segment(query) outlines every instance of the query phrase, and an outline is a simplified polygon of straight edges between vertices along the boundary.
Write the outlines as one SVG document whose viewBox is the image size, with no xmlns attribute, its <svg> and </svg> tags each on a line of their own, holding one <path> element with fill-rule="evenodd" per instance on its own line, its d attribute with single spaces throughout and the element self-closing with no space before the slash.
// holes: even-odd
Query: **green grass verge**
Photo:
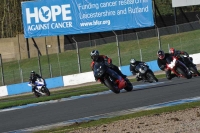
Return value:
<svg viewBox="0 0 200 133">
<path fill-rule="evenodd" d="M 49 55 L 49 63 L 48 60 L 48 56 L 44 55 L 40 57 L 42 76 L 45 78 L 50 78 L 50 69 L 52 72 L 52 77 L 55 77 L 79 73 L 78 63 L 76 50 L 70 50 L 57 54 L 53 54 Z M 121 66 L 129 65 L 130 58 L 136 58 L 134 59 L 145 61 L 149 61 L 157 59 L 156 53 L 159 48 L 158 41 L 158 37 L 150 38 L 136 40 L 126 41 L 119 42 L 120 53 L 121 59 Z M 4 71 L 3 76 L 4 74 L 4 80 L 6 85 L 16 83 L 20 83 L 23 79 L 23 82 L 28 81 L 29 77 L 30 71 L 34 70 L 39 73 L 38 58 L 34 57 L 36 58 L 24 59 L 19 61 L 5 62 L 3 64 Z M 193 31 L 175 34 L 162 36 L 160 36 L 162 49 L 166 52 L 168 52 L 168 45 L 177 49 L 182 50 L 186 50 L 190 54 L 199 53 L 200 49 L 199 40 L 200 40 L 199 35 L 200 37 L 200 30 Z M 90 52 L 94 49 L 98 49 L 100 53 L 107 55 L 112 58 L 114 64 L 119 65 L 119 59 L 117 53 L 118 53 L 117 48 L 116 42 L 111 43 L 107 44 L 93 46 L 89 46 L 89 42 L 87 47 L 82 48 L 79 50 L 80 54 L 80 58 L 81 72 L 86 72 L 91 71 L 90 64 L 91 60 L 90 56 Z M 152 34 L 147 31 L 141 33 L 144 34 Z M 128 35 L 126 36 L 131 36 L 135 39 L 135 34 Z M 0 79 L 2 82 L 2 74 L 0 71 Z M 140 57 L 140 53 L 142 53 L 142 57 Z M 23 77 L 19 75 L 22 73 Z M 81 47 L 81 42 L 79 44 Z M 0 85 L 2 84 L 0 81 Z"/>
</svg>

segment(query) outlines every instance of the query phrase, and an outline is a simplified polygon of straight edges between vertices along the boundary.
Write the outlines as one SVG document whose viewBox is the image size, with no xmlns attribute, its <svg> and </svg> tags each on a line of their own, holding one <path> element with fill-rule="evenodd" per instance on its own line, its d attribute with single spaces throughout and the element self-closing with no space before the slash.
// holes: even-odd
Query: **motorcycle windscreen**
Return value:
<svg viewBox="0 0 200 133">
<path fill-rule="evenodd" d="M 94 65 L 94 70 L 93 68 L 94 72 L 94 77 L 97 78 L 97 79 L 102 77 L 106 71 L 107 68 L 106 67 L 104 63 L 102 62 L 98 63 L 97 61 Z"/>
</svg>

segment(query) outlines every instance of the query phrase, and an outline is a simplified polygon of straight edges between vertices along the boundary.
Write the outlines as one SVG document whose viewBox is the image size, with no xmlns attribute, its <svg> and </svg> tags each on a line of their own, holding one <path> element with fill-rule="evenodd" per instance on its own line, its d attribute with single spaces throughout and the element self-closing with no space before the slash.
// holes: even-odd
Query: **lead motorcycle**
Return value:
<svg viewBox="0 0 200 133">
<path fill-rule="evenodd" d="M 176 56 L 173 56 L 169 58 L 168 57 L 166 67 L 179 77 L 187 78 L 188 79 L 192 78 L 192 75 L 190 71 L 186 66 L 186 65 L 179 60 Z"/>
<path fill-rule="evenodd" d="M 137 76 L 143 80 L 143 81 L 151 83 L 154 82 L 158 82 L 158 80 L 155 76 L 153 72 L 146 63 L 139 63 L 135 68 L 137 72 L 138 70 Z"/>
<path fill-rule="evenodd" d="M 113 70 L 108 67 L 109 66 L 104 63 L 106 62 L 95 62 L 94 67 L 94 75 L 95 79 L 96 79 L 102 83 L 107 87 L 113 92 L 117 94 L 120 93 L 120 90 L 124 89 L 129 92 L 130 91 L 132 91 L 133 87 L 133 86 L 130 81 L 126 78 L 124 79 Z"/>
<path fill-rule="evenodd" d="M 42 78 L 38 79 L 35 81 L 35 84 L 30 83 L 27 85 L 35 88 L 34 91 L 34 95 L 37 97 L 39 97 L 43 95 L 50 96 L 50 92 L 48 88 L 46 86 L 45 80 Z"/>
</svg>

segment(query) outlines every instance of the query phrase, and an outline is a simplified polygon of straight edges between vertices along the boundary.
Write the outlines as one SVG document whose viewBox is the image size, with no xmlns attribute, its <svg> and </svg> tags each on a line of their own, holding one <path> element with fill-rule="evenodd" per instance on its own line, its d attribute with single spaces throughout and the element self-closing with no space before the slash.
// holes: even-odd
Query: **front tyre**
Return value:
<svg viewBox="0 0 200 133">
<path fill-rule="evenodd" d="M 50 96 L 50 92 L 48 88 L 45 87 L 44 90 L 44 92 L 46 96 Z"/>
<path fill-rule="evenodd" d="M 177 67 L 177 70 L 176 71 L 183 77 L 189 79 L 191 78 L 191 75 L 185 73 L 187 72 L 181 67 Z"/>
<path fill-rule="evenodd" d="M 200 74 L 196 68 L 197 67 L 191 66 L 189 68 L 192 72 L 194 76 L 200 76 Z"/>
<path fill-rule="evenodd" d="M 104 80 L 105 87 L 106 86 L 113 92 L 117 94 L 120 93 L 120 89 L 114 84 L 109 80 L 108 79 Z"/>
</svg>

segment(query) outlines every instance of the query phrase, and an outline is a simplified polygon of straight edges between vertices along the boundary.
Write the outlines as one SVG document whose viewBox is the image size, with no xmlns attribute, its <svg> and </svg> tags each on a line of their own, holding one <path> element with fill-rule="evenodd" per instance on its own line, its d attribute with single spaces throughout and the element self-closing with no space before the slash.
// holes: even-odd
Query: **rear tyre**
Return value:
<svg viewBox="0 0 200 133">
<path fill-rule="evenodd" d="M 40 95 L 38 92 L 34 91 L 35 98 L 36 96 L 37 98 L 41 96 Z"/>
<path fill-rule="evenodd" d="M 158 80 L 153 73 L 148 72 L 146 75 L 150 83 L 157 82 L 158 82 Z"/>
<path fill-rule="evenodd" d="M 133 90 L 133 86 L 131 82 L 130 83 L 129 79 L 125 78 L 126 84 L 127 84 L 125 88 L 124 89 L 128 92 Z"/>
<path fill-rule="evenodd" d="M 109 80 L 107 78 L 104 82 L 105 86 L 106 86 L 113 92 L 117 94 L 120 93 L 120 89 L 114 84 Z"/>
</svg>

